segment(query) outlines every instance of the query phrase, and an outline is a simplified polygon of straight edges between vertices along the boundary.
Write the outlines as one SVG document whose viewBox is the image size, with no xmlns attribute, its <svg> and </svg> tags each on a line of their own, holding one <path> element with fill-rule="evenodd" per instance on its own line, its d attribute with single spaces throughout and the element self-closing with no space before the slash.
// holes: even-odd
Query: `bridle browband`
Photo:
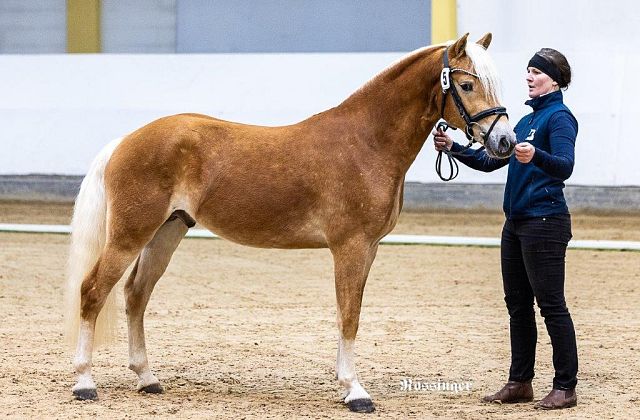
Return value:
<svg viewBox="0 0 640 420">
<path fill-rule="evenodd" d="M 496 117 L 483 137 L 487 139 L 500 117 L 504 116 L 508 117 L 505 107 L 495 107 L 484 110 L 474 115 L 470 116 L 466 109 L 454 83 L 453 85 L 450 75 L 455 72 L 463 72 L 479 79 L 478 75 L 463 69 L 457 68 L 451 69 L 449 65 L 448 51 L 448 47 L 444 47 L 443 66 L 440 79 L 443 92 L 441 106 L 441 118 L 444 120 L 444 114 L 447 96 L 450 91 L 451 95 L 460 115 L 465 122 L 464 134 L 470 142 L 464 147 L 463 151 L 468 149 L 477 141 L 474 136 L 472 126 L 481 120 L 492 115 L 496 115 Z M 436 161 L 436 171 L 439 177 L 444 181 L 449 181 L 455 178 L 458 174 L 458 167 L 457 163 L 452 157 L 452 152 L 448 151 L 444 151 L 448 158 L 451 170 L 449 177 L 446 178 L 441 175 L 441 163 L 443 151 L 439 151 Z M 456 127 L 449 125 L 445 120 L 438 123 L 437 128 L 445 131 L 450 127 L 456 130 Z"/>
</svg>

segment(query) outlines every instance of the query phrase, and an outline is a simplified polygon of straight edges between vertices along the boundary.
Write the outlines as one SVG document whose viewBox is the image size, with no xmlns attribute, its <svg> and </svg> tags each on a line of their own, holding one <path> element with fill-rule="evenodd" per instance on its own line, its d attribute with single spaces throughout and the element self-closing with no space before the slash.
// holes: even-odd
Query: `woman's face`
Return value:
<svg viewBox="0 0 640 420">
<path fill-rule="evenodd" d="M 528 87 L 528 94 L 530 98 L 535 98 L 540 96 L 551 92 L 557 90 L 557 83 L 549 76 L 538 69 L 534 67 L 527 67 L 527 75 L 526 79 Z"/>
</svg>

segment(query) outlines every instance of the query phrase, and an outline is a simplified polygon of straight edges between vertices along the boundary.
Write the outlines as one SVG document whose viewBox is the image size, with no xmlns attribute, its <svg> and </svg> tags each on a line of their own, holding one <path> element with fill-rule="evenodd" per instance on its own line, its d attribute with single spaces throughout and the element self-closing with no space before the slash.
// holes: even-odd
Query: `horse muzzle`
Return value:
<svg viewBox="0 0 640 420">
<path fill-rule="evenodd" d="M 510 157 L 513 153 L 517 142 L 515 134 L 508 124 L 496 125 L 489 135 L 489 137 L 484 139 L 484 143 L 485 149 L 490 158 L 504 159 Z"/>
</svg>

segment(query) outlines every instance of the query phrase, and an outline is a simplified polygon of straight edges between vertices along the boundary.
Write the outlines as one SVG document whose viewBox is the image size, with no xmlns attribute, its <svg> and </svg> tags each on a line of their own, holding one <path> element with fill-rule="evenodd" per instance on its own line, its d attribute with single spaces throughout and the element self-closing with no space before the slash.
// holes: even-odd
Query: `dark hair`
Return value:
<svg viewBox="0 0 640 420">
<path fill-rule="evenodd" d="M 542 48 L 536 53 L 552 63 L 559 70 L 560 76 L 557 82 L 560 88 L 567 89 L 571 81 L 571 67 L 568 62 L 565 56 L 557 50 L 549 48 Z"/>
</svg>

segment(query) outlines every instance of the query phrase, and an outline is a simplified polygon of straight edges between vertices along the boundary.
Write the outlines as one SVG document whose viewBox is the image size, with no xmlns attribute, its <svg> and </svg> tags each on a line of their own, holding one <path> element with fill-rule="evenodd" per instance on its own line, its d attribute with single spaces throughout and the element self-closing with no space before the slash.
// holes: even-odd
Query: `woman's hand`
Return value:
<svg viewBox="0 0 640 420">
<path fill-rule="evenodd" d="M 529 163 L 532 159 L 535 153 L 535 147 L 528 142 L 518 143 L 515 147 L 515 156 L 518 161 L 522 163 Z"/>
<path fill-rule="evenodd" d="M 453 144 L 453 140 L 441 129 L 436 130 L 438 131 L 433 131 L 432 134 L 434 137 L 434 145 L 436 151 L 450 151 Z"/>
</svg>

